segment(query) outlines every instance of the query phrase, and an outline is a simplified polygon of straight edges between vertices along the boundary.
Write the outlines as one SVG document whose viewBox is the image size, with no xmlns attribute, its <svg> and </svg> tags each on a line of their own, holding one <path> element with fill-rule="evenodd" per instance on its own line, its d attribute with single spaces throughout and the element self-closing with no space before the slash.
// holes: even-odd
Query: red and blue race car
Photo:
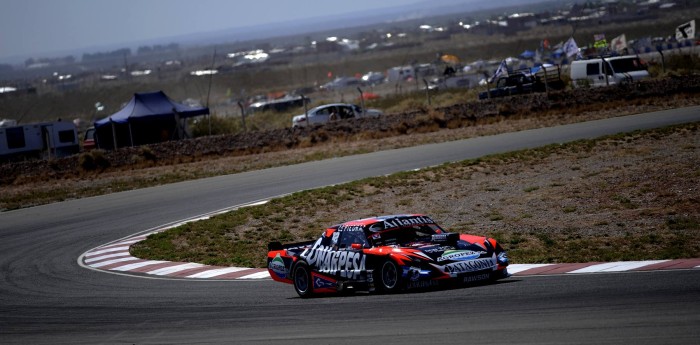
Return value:
<svg viewBox="0 0 700 345">
<path fill-rule="evenodd" d="M 268 270 L 272 278 L 277 281 L 292 284 L 300 297 L 308 297 L 319 294 L 360 291 L 391 293 L 408 289 L 437 286 L 444 282 L 468 283 L 501 279 L 509 276 L 507 271 L 508 255 L 495 239 L 471 235 L 446 232 L 428 216 L 419 214 L 383 216 L 351 221 L 330 227 L 315 241 L 283 245 L 278 242 L 271 242 L 268 246 Z"/>
</svg>

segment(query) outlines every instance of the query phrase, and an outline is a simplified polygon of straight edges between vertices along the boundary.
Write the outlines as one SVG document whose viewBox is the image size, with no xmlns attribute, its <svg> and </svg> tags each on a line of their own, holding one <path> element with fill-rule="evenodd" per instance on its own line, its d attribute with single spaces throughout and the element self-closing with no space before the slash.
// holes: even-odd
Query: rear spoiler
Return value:
<svg viewBox="0 0 700 345">
<path fill-rule="evenodd" d="M 278 241 L 269 242 L 268 245 L 268 251 L 274 251 L 278 250 L 294 248 L 298 247 L 302 247 L 311 245 L 316 242 L 316 240 L 312 240 L 310 241 L 306 241 L 287 244 L 283 244 Z"/>
</svg>

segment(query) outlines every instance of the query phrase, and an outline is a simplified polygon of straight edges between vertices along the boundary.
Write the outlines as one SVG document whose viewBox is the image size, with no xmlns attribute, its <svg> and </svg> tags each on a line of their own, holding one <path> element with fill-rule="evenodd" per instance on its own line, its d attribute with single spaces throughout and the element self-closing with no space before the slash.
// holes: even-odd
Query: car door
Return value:
<svg viewBox="0 0 700 345">
<path fill-rule="evenodd" d="M 330 109 L 329 107 L 324 107 L 316 110 L 310 118 L 309 121 L 313 124 L 323 124 L 328 122 L 329 121 Z"/>
<path fill-rule="evenodd" d="M 338 230 L 339 236 L 337 247 L 337 254 L 334 254 L 333 261 L 337 255 L 337 275 L 339 279 L 355 280 L 363 276 L 366 271 L 365 262 L 366 264 L 366 256 L 363 251 L 363 248 L 368 248 L 369 244 L 363 228 L 359 226 L 355 226 L 345 227 L 341 226 Z"/>
<path fill-rule="evenodd" d="M 341 119 L 346 119 L 351 118 L 358 117 L 350 106 L 347 105 L 343 105 L 338 107 L 339 117 Z"/>
</svg>

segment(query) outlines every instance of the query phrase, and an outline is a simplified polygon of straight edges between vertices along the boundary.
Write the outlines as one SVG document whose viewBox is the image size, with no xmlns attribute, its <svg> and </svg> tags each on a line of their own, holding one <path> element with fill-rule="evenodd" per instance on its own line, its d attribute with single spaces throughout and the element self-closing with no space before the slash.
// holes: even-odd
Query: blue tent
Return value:
<svg viewBox="0 0 700 345">
<path fill-rule="evenodd" d="M 183 119 L 209 114 L 209 109 L 205 107 L 192 107 L 175 102 L 161 91 L 147 93 L 136 93 L 127 105 L 117 112 L 94 123 L 97 137 L 97 143 L 100 148 L 109 149 L 116 147 L 133 146 L 183 138 L 185 135 Z"/>
</svg>

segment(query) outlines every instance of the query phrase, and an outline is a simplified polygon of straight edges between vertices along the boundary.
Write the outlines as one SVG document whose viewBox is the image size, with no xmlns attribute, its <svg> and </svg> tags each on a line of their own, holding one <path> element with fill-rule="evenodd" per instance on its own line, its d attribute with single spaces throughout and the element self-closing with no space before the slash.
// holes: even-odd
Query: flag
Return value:
<svg viewBox="0 0 700 345">
<path fill-rule="evenodd" d="M 567 40 L 562 48 L 568 58 L 579 53 L 579 48 L 576 43 L 572 36 L 568 41 Z"/>
<path fill-rule="evenodd" d="M 603 48 L 607 48 L 608 44 L 605 37 L 605 34 L 595 34 L 594 37 L 594 47 L 598 49 Z"/>
<path fill-rule="evenodd" d="M 500 64 L 498 68 L 495 72 L 493 76 L 490 78 L 489 83 L 493 83 L 496 79 L 504 73 L 507 72 L 507 67 L 506 60 L 503 60 Z"/>
<path fill-rule="evenodd" d="M 651 37 L 648 36 L 643 38 L 636 40 L 632 46 L 636 53 L 651 51 L 652 41 Z"/>
<path fill-rule="evenodd" d="M 677 41 L 682 41 L 688 39 L 694 39 L 695 37 L 695 20 L 692 20 L 688 22 L 681 25 L 676 28 L 676 37 Z"/>
<path fill-rule="evenodd" d="M 627 43 L 625 34 L 621 34 L 621 35 L 616 37 L 611 40 L 610 45 L 610 50 L 615 51 L 619 52 L 627 48 Z"/>
</svg>

